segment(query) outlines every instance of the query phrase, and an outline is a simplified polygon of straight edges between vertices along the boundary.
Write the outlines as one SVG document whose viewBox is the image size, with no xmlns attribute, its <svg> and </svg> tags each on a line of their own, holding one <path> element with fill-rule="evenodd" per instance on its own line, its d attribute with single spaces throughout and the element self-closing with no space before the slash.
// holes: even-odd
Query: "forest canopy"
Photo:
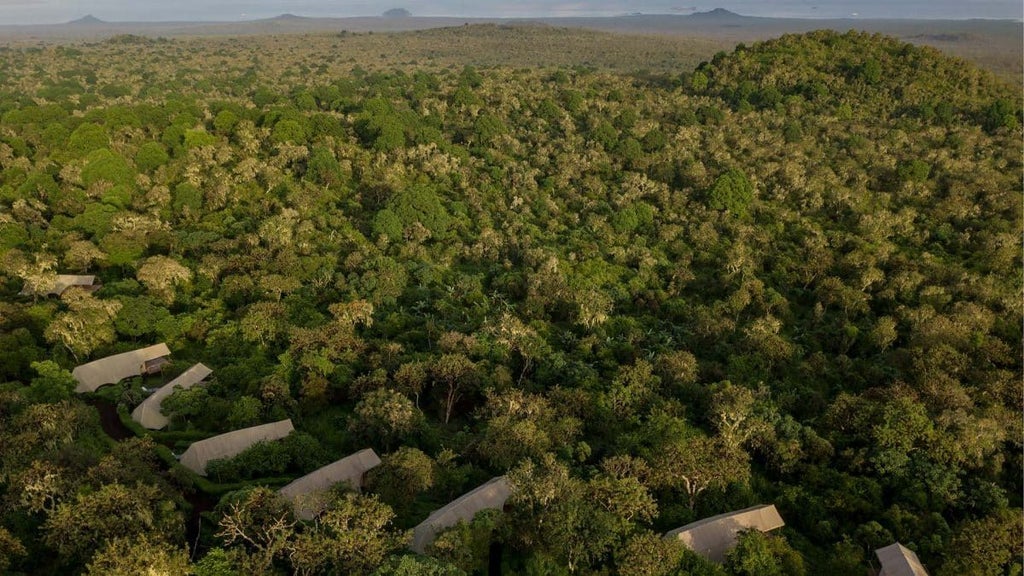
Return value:
<svg viewBox="0 0 1024 576">
<path fill-rule="evenodd" d="M 378 66 L 338 59 L 328 47 L 346 37 L 207 40 L 117 39 L 80 45 L 0 47 L 0 570 L 20 574 L 439 574 L 556 574 L 699 575 L 861 573 L 878 565 L 873 550 L 900 541 L 936 575 L 1019 574 L 1022 477 L 1022 144 L 1020 91 L 970 64 L 877 34 L 814 32 L 735 47 L 692 69 L 633 73 L 594 67 Z M 720 566 L 660 536 L 691 521 L 763 503 L 773 503 L 787 524 L 781 531 L 745 533 Z M 382 455 L 361 491 L 334 489 L 315 521 L 301 521 L 275 490 L 304 474 L 366 447 Z M 489 510 L 440 534 L 423 556 L 407 551 L 411 529 L 443 505 L 500 474 L 515 487 L 503 511 Z M 162 372 L 77 395 L 71 369 L 84 362 L 162 342 L 173 352 Z M 198 477 L 175 460 L 191 443 L 220 433 L 291 418 L 297 432 L 210 464 L 208 477 Z M 176 391 L 164 401 L 167 429 L 145 431 L 127 416 L 147 395 L 199 361 L 214 370 L 207 384 Z M 53 298 L 23 288 L 53 285 L 57 274 L 96 274 L 99 290 L 72 288 Z M 396 50 L 416 34 L 393 36 Z"/>
</svg>

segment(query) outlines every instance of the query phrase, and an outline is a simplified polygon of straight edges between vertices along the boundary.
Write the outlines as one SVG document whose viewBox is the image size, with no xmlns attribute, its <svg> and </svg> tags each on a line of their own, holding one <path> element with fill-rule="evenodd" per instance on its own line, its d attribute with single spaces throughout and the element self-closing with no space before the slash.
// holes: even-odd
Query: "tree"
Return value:
<svg viewBox="0 0 1024 576">
<path fill-rule="evenodd" d="M 66 558 L 84 558 L 108 541 L 120 537 L 140 536 L 149 531 L 164 534 L 178 534 L 183 520 L 171 501 L 166 501 L 158 488 L 140 483 L 130 487 L 117 483 L 103 485 L 94 492 L 82 492 L 73 499 L 61 502 L 43 524 L 44 540 Z"/>
<path fill-rule="evenodd" d="M 248 307 L 240 323 L 242 338 L 248 342 L 253 342 L 262 347 L 266 347 L 279 339 L 286 333 L 288 328 L 286 305 L 279 302 L 269 302 L 263 301 L 255 303 Z"/>
<path fill-rule="evenodd" d="M 164 147 L 159 142 L 147 142 L 140 147 L 135 157 L 135 164 L 142 172 L 150 172 L 167 163 L 170 158 Z"/>
<path fill-rule="evenodd" d="M 621 548 L 615 550 L 615 563 L 618 568 L 617 573 L 622 576 L 672 576 L 676 574 L 683 554 L 683 549 L 678 542 L 664 538 L 652 532 L 644 531 L 631 536 Z"/>
<path fill-rule="evenodd" d="M 950 552 L 938 572 L 939 576 L 996 576 L 1006 574 L 1021 573 L 1021 559 L 1024 554 L 1024 547 L 1019 536 L 1021 512 L 1019 509 L 1005 509 L 984 518 L 966 521 L 959 526 L 948 547 Z"/>
<path fill-rule="evenodd" d="M 465 572 L 456 567 L 430 557 L 405 555 L 389 557 L 376 571 L 372 572 L 372 576 L 468 576 Z"/>
<path fill-rule="evenodd" d="M 476 450 L 498 470 L 507 470 L 526 458 L 539 458 L 548 452 L 567 448 L 575 442 L 581 430 L 581 424 L 576 418 L 562 417 L 544 396 L 528 394 L 519 390 L 510 390 L 503 392 L 488 391 L 486 402 L 479 415 L 486 425 Z"/>
<path fill-rule="evenodd" d="M 70 398 L 74 392 L 77 382 L 70 372 L 62 368 L 56 363 L 50 360 L 34 362 L 30 366 L 37 372 L 38 376 L 32 379 L 28 394 L 31 401 L 38 403 L 56 403 Z"/>
<path fill-rule="evenodd" d="M 368 574 L 381 565 L 387 556 L 405 546 L 409 535 L 394 529 L 391 525 L 395 515 L 388 506 L 378 501 L 375 496 L 346 493 L 337 498 L 303 531 L 299 533 L 289 545 L 288 557 L 296 573 L 301 576 L 311 576 L 317 574 Z"/>
<path fill-rule="evenodd" d="M 13 535 L 5 527 L 0 527 L 0 572 L 4 572 L 12 565 L 15 558 L 26 556 L 26 549 L 19 539 Z"/>
<path fill-rule="evenodd" d="M 433 487 L 438 473 L 436 461 L 418 449 L 405 446 L 384 456 L 381 465 L 368 473 L 368 485 L 388 504 L 397 511 L 403 512 L 419 494 Z"/>
<path fill-rule="evenodd" d="M 428 547 L 427 553 L 470 574 L 479 574 L 487 571 L 490 557 L 490 549 L 493 537 L 501 521 L 502 513 L 497 510 L 489 509 L 478 512 L 470 522 L 459 521 L 456 525 L 442 531 Z"/>
<path fill-rule="evenodd" d="M 726 553 L 726 568 L 733 574 L 740 576 L 803 576 L 805 572 L 803 560 L 799 553 L 792 549 L 782 537 L 763 533 L 757 530 L 748 530 L 738 536 L 736 545 Z"/>
<path fill-rule="evenodd" d="M 86 240 L 75 240 L 69 244 L 64 256 L 64 261 L 68 268 L 81 272 L 86 272 L 93 263 L 98 260 L 105 260 L 106 254 L 90 241 Z"/>
<path fill-rule="evenodd" d="M 710 412 L 711 422 L 728 450 L 737 450 L 753 438 L 766 433 L 770 427 L 763 414 L 759 413 L 757 404 L 762 403 L 763 393 L 756 393 L 745 387 L 733 385 L 726 381 L 712 394 Z"/>
<path fill-rule="evenodd" d="M 60 313 L 46 329 L 44 334 L 48 342 L 62 344 L 77 359 L 85 358 L 98 347 L 115 341 L 114 320 L 122 305 L 116 301 L 96 299 L 85 290 L 65 290 L 61 298 L 68 308 L 66 312 Z"/>
<path fill-rule="evenodd" d="M 734 168 L 727 171 L 716 180 L 708 196 L 708 206 L 717 210 L 725 210 L 737 216 L 746 216 L 754 199 L 754 188 L 746 174 L 740 170 Z"/>
<path fill-rule="evenodd" d="M 95 554 L 87 567 L 86 576 L 137 576 L 142 575 L 185 576 L 191 573 L 189 566 L 188 554 L 186 550 L 143 534 L 136 538 L 114 538 Z"/>
<path fill-rule="evenodd" d="M 276 558 L 284 557 L 288 551 L 290 541 L 294 534 L 294 522 L 291 505 L 275 492 L 266 488 L 259 487 L 250 489 L 234 494 L 220 505 L 222 515 L 218 523 L 219 528 L 217 535 L 226 545 L 238 544 L 244 547 L 252 561 L 252 566 L 262 574 L 268 573 Z"/>
<path fill-rule="evenodd" d="M 478 384 L 477 365 L 462 353 L 444 354 L 431 365 L 431 373 L 434 379 L 442 384 L 439 388 L 443 393 L 444 419 L 445 424 L 449 423 L 455 405 L 463 395 Z"/>
<path fill-rule="evenodd" d="M 175 287 L 185 284 L 193 278 L 191 270 L 170 257 L 162 256 L 153 256 L 145 260 L 136 273 L 136 278 L 151 292 L 154 297 L 168 304 L 173 303 Z"/>
<path fill-rule="evenodd" d="M 690 509 L 694 509 L 698 495 L 709 489 L 723 489 L 731 483 L 745 481 L 750 473 L 747 454 L 741 450 L 731 448 L 720 439 L 697 436 L 689 439 L 673 441 L 659 448 L 650 459 L 652 472 L 651 483 L 652 487 L 679 490 L 687 495 Z"/>
<path fill-rule="evenodd" d="M 390 389 L 378 389 L 369 393 L 356 405 L 353 416 L 349 424 L 349 431 L 362 441 L 369 442 L 388 448 L 413 434 L 421 425 L 423 418 L 422 413 L 405 397 Z"/>
<path fill-rule="evenodd" d="M 539 463 L 529 460 L 509 472 L 509 480 L 514 488 L 510 497 L 513 531 L 520 542 L 536 550 L 542 550 L 565 565 L 571 573 L 596 566 L 611 553 L 613 546 L 635 530 L 638 522 L 650 521 L 657 514 L 657 507 L 649 492 L 634 478 L 615 478 L 601 473 L 587 482 L 571 477 L 568 468 L 546 454 Z"/>
</svg>

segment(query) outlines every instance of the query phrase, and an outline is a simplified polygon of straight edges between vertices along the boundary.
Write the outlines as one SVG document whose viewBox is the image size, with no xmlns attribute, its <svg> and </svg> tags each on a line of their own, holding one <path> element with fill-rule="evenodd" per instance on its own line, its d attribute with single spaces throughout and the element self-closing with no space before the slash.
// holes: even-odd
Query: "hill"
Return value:
<svg viewBox="0 0 1024 576">
<path fill-rule="evenodd" d="M 121 33 L 99 42 L 5 46 L 0 79 L 0 452 L 0 572 L 35 574 L 258 573 L 471 574 L 693 574 L 861 574 L 875 568 L 873 551 L 899 541 L 936 574 L 1018 573 L 1021 559 L 1022 425 L 1022 105 L 1019 89 L 964 61 L 877 34 L 819 31 L 744 45 L 687 66 L 677 38 L 648 39 L 546 26 L 483 25 L 412 32 L 168 39 Z M 743 534 L 722 565 L 661 536 L 680 525 L 770 502 L 787 524 L 780 532 Z M 368 447 L 381 456 L 354 492 L 340 487 L 312 500 L 325 506 L 315 521 L 305 523 L 274 489 Z M 425 555 L 407 553 L 408 531 L 460 496 L 501 476 L 512 494 L 503 505 L 440 533 Z M 227 432 L 290 419 L 294 433 L 209 463 L 202 477 L 175 459 L 195 442 Z M 171 359 L 132 366 L 128 373 L 156 370 L 79 395 L 73 368 L 163 342 Z M 205 384 L 169 393 L 160 409 L 169 422 L 163 430 L 144 430 L 130 416 L 149 394 L 199 363 L 214 371 Z M 60 274 L 88 274 L 89 287 L 46 297 Z"/>
</svg>

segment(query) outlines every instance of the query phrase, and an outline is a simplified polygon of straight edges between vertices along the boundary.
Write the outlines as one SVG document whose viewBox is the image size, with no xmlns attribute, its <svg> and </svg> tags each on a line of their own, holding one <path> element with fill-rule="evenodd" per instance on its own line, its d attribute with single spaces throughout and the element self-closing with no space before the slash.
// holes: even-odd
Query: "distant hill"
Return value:
<svg viewBox="0 0 1024 576">
<path fill-rule="evenodd" d="M 696 12 L 688 16 L 688 18 L 695 19 L 738 19 L 749 18 L 722 8 L 716 8 L 706 12 Z"/>
<path fill-rule="evenodd" d="M 384 12 L 382 15 L 383 17 L 394 18 L 408 18 L 412 16 L 412 14 L 409 10 L 402 8 L 394 8 Z"/>
<path fill-rule="evenodd" d="M 104 25 L 108 24 L 108 23 L 90 14 L 80 18 L 69 22 L 66 24 L 73 25 L 80 25 L 89 26 Z"/>
<path fill-rule="evenodd" d="M 304 17 L 289 13 L 284 13 L 268 20 L 275 21 L 284 21 L 295 22 L 315 20 L 314 18 Z"/>
</svg>

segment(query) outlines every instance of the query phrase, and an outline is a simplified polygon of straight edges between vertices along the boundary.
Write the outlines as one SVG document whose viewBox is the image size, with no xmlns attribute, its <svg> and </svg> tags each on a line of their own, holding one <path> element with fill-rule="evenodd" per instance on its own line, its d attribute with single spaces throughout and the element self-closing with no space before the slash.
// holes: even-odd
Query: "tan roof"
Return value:
<svg viewBox="0 0 1024 576">
<path fill-rule="evenodd" d="M 96 280 L 94 275 L 55 275 L 53 282 L 49 287 L 39 286 L 37 290 L 29 290 L 27 286 L 20 292 L 24 295 L 35 293 L 42 295 L 60 296 L 64 291 L 73 286 L 90 286 L 94 285 Z"/>
<path fill-rule="evenodd" d="M 77 392 L 93 392 L 98 388 L 107 384 L 114 384 L 125 378 L 142 375 L 145 363 L 158 358 L 169 356 L 171 353 L 166 344 L 161 343 L 153 346 L 107 357 L 76 367 L 71 373 L 79 383 L 75 390 Z"/>
<path fill-rule="evenodd" d="M 172 381 L 157 390 L 136 407 L 132 414 L 132 419 L 148 429 L 156 430 L 167 426 L 169 420 L 161 413 L 161 405 L 164 399 L 171 395 L 176 388 L 187 389 L 200 382 L 212 373 L 212 370 L 201 363 L 197 363 Z"/>
<path fill-rule="evenodd" d="M 197 474 L 205 476 L 207 464 L 213 460 L 235 456 L 258 442 L 275 440 L 288 436 L 294 429 L 290 418 L 282 421 L 247 428 L 226 433 L 193 443 L 180 458 L 180 463 Z"/>
<path fill-rule="evenodd" d="M 878 576 L 928 576 L 927 572 L 914 552 L 897 543 L 879 549 L 875 551 L 882 568 Z"/>
<path fill-rule="evenodd" d="M 718 515 L 692 523 L 666 533 L 665 538 L 677 539 L 694 551 L 711 560 L 718 562 L 724 561 L 726 552 L 736 543 L 738 533 L 745 530 L 755 529 L 765 532 L 782 527 L 784 523 L 774 505 L 759 505 L 750 508 Z"/>
<path fill-rule="evenodd" d="M 446 528 L 456 525 L 460 521 L 470 522 L 478 512 L 485 509 L 502 509 L 505 502 L 511 493 L 511 486 L 505 476 L 500 476 L 490 480 L 484 484 L 465 494 L 442 508 L 435 511 L 425 520 L 414 528 L 413 540 L 410 547 L 414 552 L 423 553 L 439 532 Z"/>
<path fill-rule="evenodd" d="M 320 468 L 290 483 L 279 490 L 280 494 L 291 500 L 295 509 L 296 516 L 303 520 L 311 520 L 323 505 L 319 497 L 336 483 L 347 482 L 358 491 L 362 486 L 363 473 L 381 464 L 379 456 L 371 449 L 365 449 Z"/>
</svg>

